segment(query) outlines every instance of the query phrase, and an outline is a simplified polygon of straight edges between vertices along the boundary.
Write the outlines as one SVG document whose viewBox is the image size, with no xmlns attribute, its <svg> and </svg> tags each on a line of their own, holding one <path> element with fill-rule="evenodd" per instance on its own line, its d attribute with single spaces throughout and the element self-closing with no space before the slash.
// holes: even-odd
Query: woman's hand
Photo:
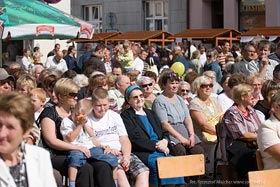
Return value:
<svg viewBox="0 0 280 187">
<path fill-rule="evenodd" d="M 80 147 L 79 145 L 78 150 L 84 153 L 87 158 L 89 158 L 91 155 L 89 149 L 85 147 L 81 146 Z"/>
<path fill-rule="evenodd" d="M 163 139 L 159 141 L 156 143 L 156 149 L 158 149 L 158 150 L 163 152 L 167 147 L 168 143 L 169 142 L 165 139 Z"/>
<path fill-rule="evenodd" d="M 191 134 L 189 138 L 190 143 L 189 148 L 194 147 L 195 143 L 195 141 L 194 134 Z"/>
<path fill-rule="evenodd" d="M 190 147 L 191 143 L 189 139 L 183 138 L 181 139 L 183 140 L 180 140 L 182 144 L 186 147 Z"/>
</svg>

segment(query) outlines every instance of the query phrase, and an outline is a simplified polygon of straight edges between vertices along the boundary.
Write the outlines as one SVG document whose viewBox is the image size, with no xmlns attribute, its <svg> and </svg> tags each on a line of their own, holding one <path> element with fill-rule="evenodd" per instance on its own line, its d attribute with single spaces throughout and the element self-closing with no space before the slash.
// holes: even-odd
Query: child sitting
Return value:
<svg viewBox="0 0 280 187">
<path fill-rule="evenodd" d="M 74 187 L 77 173 L 77 168 L 83 166 L 88 158 L 94 159 L 107 162 L 113 168 L 118 167 L 118 160 L 116 156 L 112 154 L 104 154 L 104 149 L 109 149 L 109 147 L 102 146 L 99 142 L 94 139 L 94 133 L 92 128 L 87 125 L 87 116 L 92 110 L 92 102 L 86 99 L 82 99 L 77 103 L 75 108 L 69 118 L 64 118 L 61 124 L 60 130 L 63 137 L 64 141 L 69 142 L 78 146 L 85 146 L 82 152 L 77 150 L 73 150 L 69 152 L 68 159 L 69 169 L 68 167 L 69 187 Z"/>
<path fill-rule="evenodd" d="M 44 105 L 46 101 L 46 91 L 45 93 L 44 89 L 40 88 L 36 88 L 32 89 L 29 93 L 29 94 L 31 98 L 32 103 L 34 106 L 35 111 L 34 116 L 36 121 L 38 117 L 43 110 L 44 109 Z"/>
</svg>

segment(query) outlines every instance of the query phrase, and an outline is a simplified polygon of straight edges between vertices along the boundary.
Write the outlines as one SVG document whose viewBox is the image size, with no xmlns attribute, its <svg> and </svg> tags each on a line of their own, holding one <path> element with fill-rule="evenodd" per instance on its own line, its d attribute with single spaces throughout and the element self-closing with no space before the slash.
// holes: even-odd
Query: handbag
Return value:
<svg viewBox="0 0 280 187">
<path fill-rule="evenodd" d="M 202 137 L 203 141 L 208 142 L 217 142 L 217 136 L 215 135 L 210 134 L 206 132 L 202 132 Z M 214 126 L 215 127 L 219 122 L 221 116 L 223 116 L 223 113 L 220 113 L 220 114 L 208 120 L 207 119 L 207 123 L 208 123 Z"/>
<path fill-rule="evenodd" d="M 157 66 L 154 61 L 153 57 L 150 57 L 149 60 L 150 67 L 149 70 L 155 73 L 156 73 L 157 77 L 159 74 Z"/>
</svg>

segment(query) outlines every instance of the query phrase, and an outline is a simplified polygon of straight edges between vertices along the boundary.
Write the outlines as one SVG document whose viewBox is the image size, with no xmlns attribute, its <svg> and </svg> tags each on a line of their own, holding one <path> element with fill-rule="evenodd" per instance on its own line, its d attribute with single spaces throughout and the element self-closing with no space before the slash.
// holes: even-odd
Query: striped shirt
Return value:
<svg viewBox="0 0 280 187">
<path fill-rule="evenodd" d="M 226 147 L 230 146 L 233 141 L 240 138 L 242 135 L 248 132 L 255 133 L 257 134 L 258 129 L 261 124 L 261 122 L 257 115 L 256 111 L 252 107 L 248 106 L 249 112 L 249 117 L 245 117 L 245 115 L 239 110 L 235 104 L 229 108 L 226 112 L 223 117 L 223 125 L 225 132 L 226 137 L 225 141 Z"/>
<path fill-rule="evenodd" d="M 272 53 L 268 55 L 268 57 L 269 59 L 277 61 L 279 63 L 280 63 L 280 59 L 279 55 L 278 57 L 276 53 Z"/>
</svg>

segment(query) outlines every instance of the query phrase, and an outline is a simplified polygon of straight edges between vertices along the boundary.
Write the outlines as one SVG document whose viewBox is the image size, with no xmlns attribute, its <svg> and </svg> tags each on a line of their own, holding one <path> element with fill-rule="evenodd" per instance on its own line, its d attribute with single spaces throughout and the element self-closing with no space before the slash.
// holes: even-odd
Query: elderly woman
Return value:
<svg viewBox="0 0 280 187">
<path fill-rule="evenodd" d="M 197 95 L 190 103 L 190 114 L 193 121 L 194 125 L 195 132 L 202 141 L 202 145 L 205 151 L 206 159 L 209 162 L 206 162 L 206 174 L 212 174 L 214 170 L 213 166 L 214 158 L 214 152 L 217 138 L 216 135 L 215 125 L 218 123 L 223 114 L 222 110 L 218 103 L 217 98 L 213 96 L 211 96 L 213 85 L 211 78 L 204 76 L 200 76 L 194 80 L 192 88 Z"/>
<path fill-rule="evenodd" d="M 223 91 L 223 87 L 216 81 L 216 73 L 213 71 L 207 70 L 209 71 L 204 71 L 202 75 L 209 77 L 212 81 L 213 86 L 212 91 L 212 93 L 217 94 L 221 93 Z"/>
<path fill-rule="evenodd" d="M 60 132 L 60 128 L 62 119 L 71 116 L 71 110 L 75 107 L 79 87 L 70 79 L 66 78 L 62 78 L 56 82 L 53 90 L 57 98 L 57 102 L 53 106 L 47 107 L 43 110 L 38 119 L 41 126 L 42 137 L 42 143 L 44 148 L 48 149 L 51 154 L 51 160 L 54 168 L 58 170 L 62 175 L 67 176 L 67 151 L 74 150 L 85 151 L 85 147 L 79 146 L 74 145 L 63 141 L 63 138 Z M 88 160 L 87 164 L 80 168 L 78 173 L 76 182 L 76 186 L 94 186 L 93 182 L 97 182 L 97 185 L 102 186 L 113 186 L 115 185 L 113 180 L 112 173 L 110 166 L 104 162 L 96 161 L 92 162 Z M 98 181 L 93 181 L 92 168 L 89 164 L 92 164 L 96 173 L 96 180 Z M 102 170 L 102 176 L 99 174 Z"/>
<path fill-rule="evenodd" d="M 227 159 L 232 167 L 233 166 L 238 175 L 238 179 L 242 180 L 247 179 L 243 177 L 246 176 L 248 171 L 257 169 L 256 164 L 255 152 L 257 147 L 256 145 L 257 133 L 259 127 L 261 123 L 255 110 L 251 107 L 254 99 L 252 90 L 252 86 L 245 84 L 239 84 L 233 88 L 233 97 L 234 105 L 229 108 L 224 115 L 222 121 L 223 130 L 225 134 L 225 146 L 227 155 Z"/>
<path fill-rule="evenodd" d="M 180 81 L 179 84 L 178 95 L 182 97 L 186 104 L 188 108 L 191 100 L 190 94 L 191 92 L 191 87 L 189 83 L 185 81 Z"/>
<path fill-rule="evenodd" d="M 270 116 L 270 118 L 263 123 L 258 132 L 258 136 L 257 138 L 258 144 L 262 157 L 262 158 L 264 165 L 264 169 L 279 169 L 280 167 L 280 151 L 279 153 L 280 147 L 280 96 L 280 92 L 278 91 L 274 97 L 272 99 L 272 106 L 274 109 L 274 114 Z"/>
<path fill-rule="evenodd" d="M 264 99 L 263 100 L 259 100 L 255 106 L 254 105 L 254 109 L 258 110 L 259 111 L 265 116 L 265 120 L 266 120 L 270 117 L 271 109 L 271 102 L 272 98 L 279 89 L 280 87 L 280 85 L 275 82 L 272 80 L 266 80 L 263 84 L 262 86 L 261 93 Z"/>
<path fill-rule="evenodd" d="M 152 105 L 156 97 L 157 96 L 153 93 L 153 89 L 154 85 L 153 80 L 149 77 L 143 76 L 137 81 L 137 85 L 140 86 L 144 96 L 145 101 L 144 106 L 144 107 L 150 109 L 152 108 Z"/>
<path fill-rule="evenodd" d="M 259 100 L 263 100 L 263 96 L 262 96 L 261 92 L 263 81 L 262 77 L 258 74 L 251 74 L 253 75 L 249 75 L 246 79 L 246 83 L 252 86 L 253 90 L 253 101 L 252 106 L 254 106 Z"/>
<path fill-rule="evenodd" d="M 168 145 L 169 139 L 168 133 L 162 129 L 160 122 L 156 116 L 154 112 L 148 109 L 144 108 L 144 95 L 139 86 L 134 85 L 127 87 L 125 94 L 125 104 L 130 107 L 120 114 L 124 122 L 129 137 L 131 141 L 132 147 L 132 152 L 139 157 L 140 160 L 148 166 L 150 170 L 150 174 L 149 178 L 150 184 L 157 185 L 157 176 L 156 159 L 160 157 L 164 157 L 168 155 L 169 151 Z M 162 180 L 161 185 L 172 184 L 183 184 L 184 182 L 183 178 L 174 178 L 170 179 L 166 179 Z"/>
<path fill-rule="evenodd" d="M 25 144 L 23 140 L 29 133 L 34 122 L 34 108 L 31 102 L 31 99 L 25 95 L 13 92 L 0 95 L 0 168 L 1 172 L 0 179 L 0 186 L 8 186 L 13 187 L 20 186 L 39 187 L 37 186 L 46 187 L 55 187 L 56 185 L 53 174 L 53 172 L 49 153 L 45 150 L 41 148 Z"/>
<path fill-rule="evenodd" d="M 170 70 L 163 73 L 160 78 L 160 85 L 163 91 L 163 93 L 156 98 L 153 104 L 152 109 L 156 114 L 160 121 L 164 129 L 169 132 L 172 146 L 171 147 L 171 154 L 176 155 L 199 154 L 205 152 L 199 144 L 201 142 L 194 132 L 192 120 L 189 115 L 189 111 L 184 101 L 181 97 L 177 95 L 179 78 L 178 74 Z"/>
</svg>

